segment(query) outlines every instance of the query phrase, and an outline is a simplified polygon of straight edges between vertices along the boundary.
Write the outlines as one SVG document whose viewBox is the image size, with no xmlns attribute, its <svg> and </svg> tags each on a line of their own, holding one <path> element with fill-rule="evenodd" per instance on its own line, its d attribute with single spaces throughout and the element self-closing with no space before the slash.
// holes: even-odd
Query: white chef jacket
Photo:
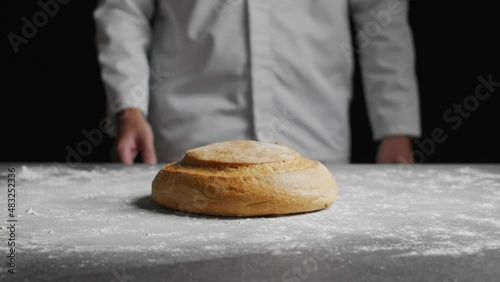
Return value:
<svg viewBox="0 0 500 282">
<path fill-rule="evenodd" d="M 122 109 L 133 107 L 140 108 L 148 118 L 155 134 L 154 142 L 159 162 L 179 161 L 187 149 L 218 141 L 248 139 L 283 143 L 307 157 L 327 162 L 349 162 L 350 152 L 349 105 L 351 97 L 353 65 L 349 19 L 350 15 L 359 31 L 359 53 L 369 116 L 375 140 L 390 135 L 420 136 L 419 105 L 414 67 L 414 52 L 411 32 L 407 22 L 407 0 L 136 0 L 104 0 L 99 2 L 94 14 L 96 22 L 96 39 L 102 76 L 108 100 L 108 114 L 112 116 Z"/>
</svg>

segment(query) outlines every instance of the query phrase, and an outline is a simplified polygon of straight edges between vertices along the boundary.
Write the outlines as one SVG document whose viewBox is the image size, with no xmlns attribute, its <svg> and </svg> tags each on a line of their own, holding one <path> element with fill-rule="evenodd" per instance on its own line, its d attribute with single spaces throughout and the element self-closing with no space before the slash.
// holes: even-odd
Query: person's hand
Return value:
<svg viewBox="0 0 500 282">
<path fill-rule="evenodd" d="M 380 144 L 378 150 L 376 159 L 377 163 L 413 163 L 414 161 L 412 157 L 412 146 L 410 138 L 406 136 L 390 136 L 383 139 Z"/>
<path fill-rule="evenodd" d="M 141 111 L 139 109 L 131 108 L 120 112 L 117 116 L 117 136 L 114 143 L 112 151 L 112 161 L 119 162 L 126 164 L 133 164 L 136 157 L 140 152 L 142 162 L 149 164 L 156 164 L 157 160 L 153 139 L 153 130 Z"/>
</svg>

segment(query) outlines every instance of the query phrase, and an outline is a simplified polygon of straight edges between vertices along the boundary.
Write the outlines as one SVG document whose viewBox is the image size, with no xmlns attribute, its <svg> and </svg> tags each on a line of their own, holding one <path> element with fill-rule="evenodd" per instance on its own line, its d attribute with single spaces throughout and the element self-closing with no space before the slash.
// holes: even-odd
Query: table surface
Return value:
<svg viewBox="0 0 500 282">
<path fill-rule="evenodd" d="M 152 179 L 162 166 L 103 164 L 81 164 L 74 168 L 62 164 L 42 163 L 10 164 L 4 163 L 0 165 L 0 177 L 7 188 L 7 167 L 16 167 L 16 220 L 16 277 L 9 274 L 5 263 L 0 264 L 0 280 L 11 281 L 286 281 L 290 282 L 307 281 L 500 281 L 500 165 L 327 165 L 338 183 L 340 194 L 331 207 L 320 211 L 293 215 L 251 218 L 215 217 L 189 214 L 166 209 L 154 203 L 150 196 Z M 7 253 L 6 243 L 10 232 L 7 228 L 7 192 L 4 188 L 0 196 L 4 218 L 0 230 L 2 257 Z"/>
</svg>

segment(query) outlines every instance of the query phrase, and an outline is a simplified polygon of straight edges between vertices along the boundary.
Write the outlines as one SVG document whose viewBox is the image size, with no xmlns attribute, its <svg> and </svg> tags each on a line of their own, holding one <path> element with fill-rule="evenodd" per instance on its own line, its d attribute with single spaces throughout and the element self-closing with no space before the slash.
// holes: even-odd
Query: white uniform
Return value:
<svg viewBox="0 0 500 282">
<path fill-rule="evenodd" d="M 159 162 L 168 162 L 180 159 L 187 149 L 222 140 L 255 139 L 266 142 L 278 141 L 296 150 L 306 157 L 331 162 L 349 162 L 350 142 L 349 113 L 353 67 L 351 35 L 349 23 L 350 15 L 359 30 L 359 51 L 369 116 L 375 139 L 390 135 L 420 136 L 419 104 L 414 66 L 414 52 L 411 31 L 407 22 L 408 4 L 406 0 L 193 0 L 103 0 L 98 4 L 95 14 L 99 59 L 107 95 L 110 116 L 127 107 L 138 107 L 147 115 L 155 133 L 155 144 Z"/>
</svg>

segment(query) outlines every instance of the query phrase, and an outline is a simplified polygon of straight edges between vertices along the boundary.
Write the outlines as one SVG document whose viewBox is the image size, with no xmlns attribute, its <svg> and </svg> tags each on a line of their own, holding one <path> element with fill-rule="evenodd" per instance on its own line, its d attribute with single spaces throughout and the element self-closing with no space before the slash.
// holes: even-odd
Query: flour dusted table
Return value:
<svg viewBox="0 0 500 282">
<path fill-rule="evenodd" d="M 251 218 L 229 218 L 194 215 L 170 210 L 155 204 L 150 198 L 151 181 L 161 166 L 104 164 L 82 164 L 71 167 L 55 163 L 1 163 L 0 172 L 3 187 L 0 197 L 3 221 L 0 225 L 0 240 L 2 255 L 0 281 L 285 281 L 289 282 L 310 281 L 500 281 L 500 165 L 346 165 L 327 165 L 338 182 L 339 196 L 332 206 L 322 211 L 295 215 Z M 7 242 L 12 233 L 9 228 L 7 204 L 8 167 L 16 168 L 15 253 L 17 275 L 9 274 Z"/>
</svg>

